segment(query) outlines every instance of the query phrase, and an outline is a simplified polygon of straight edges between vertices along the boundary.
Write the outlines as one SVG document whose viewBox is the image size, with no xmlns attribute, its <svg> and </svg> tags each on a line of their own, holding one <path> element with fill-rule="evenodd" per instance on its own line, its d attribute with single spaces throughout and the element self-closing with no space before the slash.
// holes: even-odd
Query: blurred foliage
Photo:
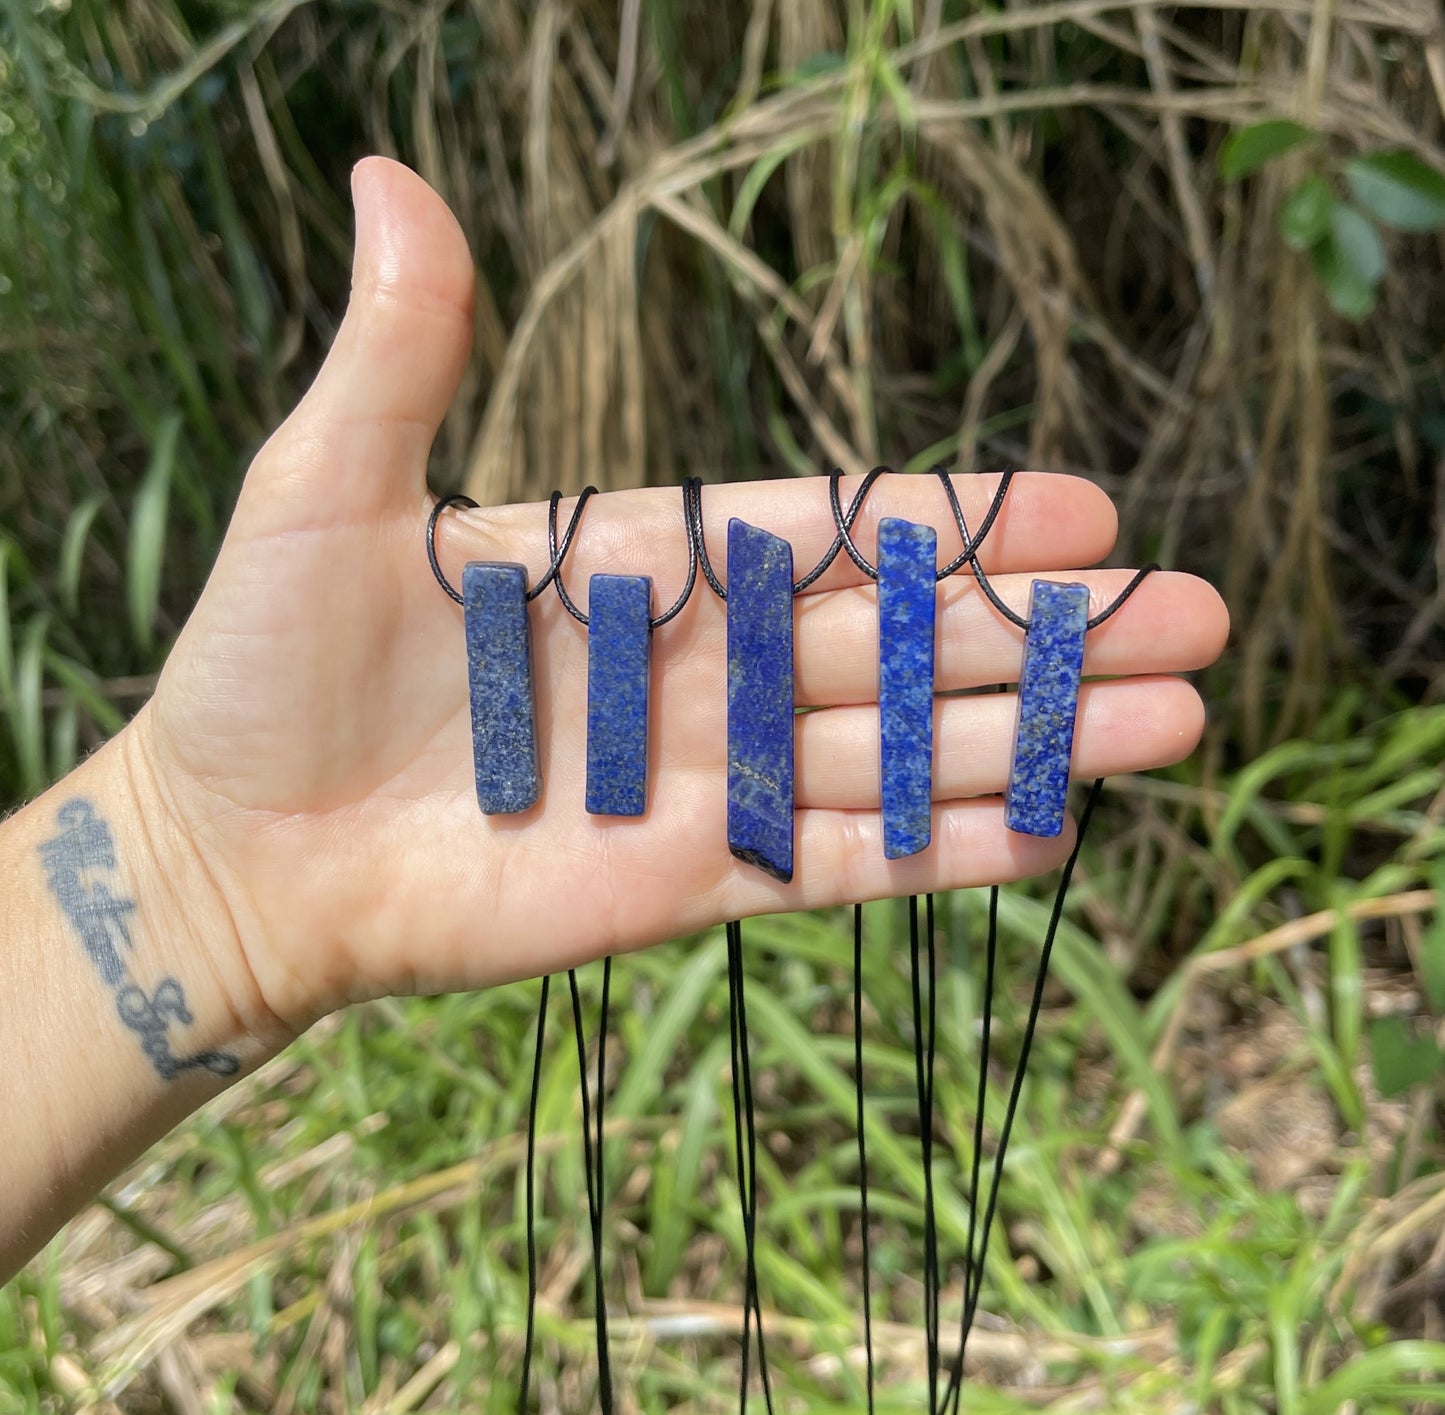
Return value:
<svg viewBox="0 0 1445 1415">
<path fill-rule="evenodd" d="M 1211 743 L 1189 768 L 1119 787 L 1077 882 L 1004 1195 L 967 1408 L 1376 1412 L 1440 1408 L 1438 1035 L 1441 1006 L 1442 637 L 1445 426 L 1445 45 L 1434 0 L 1182 6 L 1085 0 L 988 9 L 937 0 L 220 0 L 2 0 L 0 26 L 0 784 L 13 803 L 64 771 L 142 701 L 207 572 L 247 460 L 307 384 L 344 308 L 350 252 L 349 167 L 370 150 L 408 160 L 452 202 L 478 261 L 476 354 L 434 455 L 434 482 L 496 501 L 566 489 L 872 465 L 1045 466 L 1094 476 L 1121 504 L 1123 561 L 1148 556 L 1210 576 L 1230 598 L 1237 645 L 1210 681 Z M 518 1146 L 535 995 L 516 988 L 482 997 L 378 1005 L 333 1021 L 176 1134 L 0 1297 L 0 1410 L 405 1410 L 475 1405 L 515 1374 L 520 1299 Z M 617 1338 L 643 1409 L 731 1407 L 741 1241 L 731 1166 L 718 939 L 625 961 L 611 1102 Z M 751 924 L 763 1139 L 763 1284 L 780 1382 L 795 1402 L 820 1410 L 860 1401 L 845 921 L 804 917 Z M 909 1126 L 912 1047 L 905 978 L 886 942 L 897 921 L 879 906 L 867 978 L 881 1362 L 893 1406 L 921 1402 L 917 1275 L 920 1168 Z M 544 1399 L 570 1409 L 592 1399 L 575 1081 L 555 1018 L 544 1102 Z M 978 899 L 949 902 L 940 1115 L 944 1250 L 956 1253 L 974 1085 Z M 1001 1063 L 1015 1046 L 1041 905 L 1028 889 L 1007 894 Z"/>
<path fill-rule="evenodd" d="M 1215 681 L 1221 743 L 1233 762 L 1315 724 L 1341 672 L 1367 684 L 1378 706 L 1439 693 L 1438 469 L 1445 451 L 1444 286 L 1439 20 L 1429 0 L 1392 0 L 1311 20 L 1290 0 L 1237 9 L 1075 1 L 1011 12 L 889 0 L 489 4 L 298 0 L 224 4 L 7 0 L 0 23 L 0 276 L 3 565 L 11 643 L 0 648 L 0 687 L 12 726 L 0 770 L 11 797 L 31 790 L 115 722 L 103 699 L 133 703 L 202 581 L 245 462 L 312 373 L 344 304 L 349 254 L 348 169 L 372 149 L 406 158 L 449 198 L 469 235 L 479 267 L 476 355 L 437 451 L 437 481 L 492 499 L 760 470 L 1020 464 L 1084 470 L 1120 498 L 1125 559 L 1151 554 L 1225 586 L 1240 650 Z"/>
</svg>

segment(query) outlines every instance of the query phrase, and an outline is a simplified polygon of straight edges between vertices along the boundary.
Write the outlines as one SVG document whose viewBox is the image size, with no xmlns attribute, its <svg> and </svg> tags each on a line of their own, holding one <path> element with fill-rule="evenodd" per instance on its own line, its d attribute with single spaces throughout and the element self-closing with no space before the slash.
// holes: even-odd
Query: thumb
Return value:
<svg viewBox="0 0 1445 1415">
<path fill-rule="evenodd" d="M 351 296 L 347 312 L 326 360 L 300 404 L 259 453 L 247 477 L 238 513 L 252 530 L 287 528 L 335 519 L 338 503 L 367 516 L 414 503 L 423 492 L 429 449 L 462 376 L 471 347 L 474 271 L 465 237 L 446 203 L 413 171 L 389 159 L 370 157 L 357 164 L 352 179 L 356 234 Z"/>
</svg>

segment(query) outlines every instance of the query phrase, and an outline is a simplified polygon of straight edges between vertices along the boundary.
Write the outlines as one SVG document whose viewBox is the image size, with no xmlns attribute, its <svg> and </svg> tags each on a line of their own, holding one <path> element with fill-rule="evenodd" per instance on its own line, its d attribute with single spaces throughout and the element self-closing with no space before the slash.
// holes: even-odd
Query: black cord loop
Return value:
<svg viewBox="0 0 1445 1415">
<path fill-rule="evenodd" d="M 552 558 L 552 568 L 549 572 L 559 597 L 570 614 L 584 626 L 590 625 L 590 615 L 580 610 L 570 598 L 562 577 L 562 570 L 578 526 L 583 505 L 596 489 L 588 486 L 583 492 L 565 536 L 559 553 L 557 545 L 557 510 L 562 494 L 554 491 L 549 502 L 548 531 L 549 554 Z M 686 515 L 687 484 L 684 482 L 684 525 L 688 551 L 688 568 L 684 586 L 671 607 L 661 614 L 648 618 L 648 629 L 654 631 L 675 618 L 685 606 L 695 587 L 698 565 L 698 552 Z"/>
<path fill-rule="evenodd" d="M 447 580 L 439 564 L 435 541 L 437 525 L 442 513 L 451 507 L 458 506 L 469 509 L 476 509 L 479 503 L 463 493 L 454 493 L 437 500 L 428 518 L 426 535 L 428 562 L 437 582 L 450 598 L 459 605 L 463 604 L 463 596 Z"/>
<path fill-rule="evenodd" d="M 867 561 L 851 538 L 851 526 L 866 494 L 879 477 L 889 473 L 892 469 L 885 467 L 876 467 L 866 475 L 845 517 L 841 504 L 840 485 L 844 472 L 836 466 L 829 475 L 829 499 L 836 530 L 835 542 L 826 559 L 831 560 L 841 545 L 854 565 L 866 576 L 876 582 L 880 576 L 878 570 Z"/>
<path fill-rule="evenodd" d="M 942 582 L 968 563 L 977 568 L 977 557 L 984 541 L 1001 511 L 1014 475 L 1013 469 L 1005 469 L 976 537 L 970 535 L 951 475 L 944 466 L 936 465 L 929 471 L 941 482 L 964 548 L 956 558 L 936 571 L 935 582 Z M 850 532 L 864 499 L 879 476 L 891 473 L 891 468 L 879 467 L 868 473 L 845 514 L 841 506 L 840 483 L 844 472 L 836 467 L 829 477 L 829 499 L 837 534 L 832 548 L 820 566 L 805 582 L 810 583 L 829 565 L 841 547 L 861 572 L 875 583 L 879 577 L 878 569 L 863 556 L 852 539 Z"/>
<path fill-rule="evenodd" d="M 833 504 L 837 533 L 830 548 L 816 566 L 793 586 L 795 595 L 810 586 L 832 565 L 840 550 L 846 549 L 851 559 L 868 574 L 868 569 L 861 561 L 849 533 L 870 491 L 878 479 L 892 470 L 880 465 L 866 473 L 845 515 L 839 505 L 838 484 L 843 474 L 841 468 L 835 468 L 830 475 L 830 500 Z M 878 578 L 875 571 L 871 578 Z"/>
<path fill-rule="evenodd" d="M 936 580 L 940 582 L 955 573 L 966 564 L 972 564 L 977 571 L 977 555 L 1002 509 L 1015 472 L 1014 468 L 1005 468 L 1001 474 L 1000 481 L 976 536 L 970 537 L 951 474 L 941 465 L 937 464 L 930 470 L 941 482 L 958 530 L 963 549 L 958 557 L 937 571 Z"/>
<path fill-rule="evenodd" d="M 727 599 L 727 590 L 720 582 L 714 570 L 707 550 L 702 512 L 702 493 L 703 483 L 701 477 L 688 477 L 683 484 L 684 518 L 690 542 L 706 581 L 717 597 L 725 603 Z"/>
<path fill-rule="evenodd" d="M 553 492 L 549 507 L 549 567 L 538 583 L 527 591 L 524 598 L 528 603 L 534 600 L 556 579 L 563 602 L 580 622 L 587 624 L 587 618 L 573 605 L 560 584 L 560 568 L 571 548 L 586 502 L 598 492 L 596 487 L 588 486 L 581 493 L 558 551 L 556 535 L 556 511 L 561 498 L 561 492 Z M 437 500 L 429 514 L 426 533 L 428 562 L 436 581 L 451 600 L 459 605 L 464 603 L 462 594 L 448 581 L 440 566 L 436 548 L 436 531 L 442 513 L 453 506 L 476 510 L 479 503 L 463 493 L 453 493 Z"/>
<path fill-rule="evenodd" d="M 829 496 L 836 532 L 833 542 L 815 566 L 792 585 L 795 596 L 811 587 L 832 565 L 840 552 L 846 552 L 860 572 L 876 583 L 878 571 L 858 549 L 850 533 L 873 487 L 881 477 L 894 473 L 888 466 L 878 466 L 867 472 L 845 511 L 841 503 L 840 483 L 844 472 L 836 467 L 829 476 Z M 936 581 L 942 581 L 966 564 L 975 563 L 979 548 L 1001 510 L 1014 471 L 1005 471 L 977 536 L 971 539 L 949 474 L 941 465 L 931 469 L 942 481 L 965 548 L 955 560 L 936 572 Z M 702 480 L 693 476 L 684 482 L 684 508 L 690 538 L 707 582 L 718 598 L 726 603 L 727 591 L 716 575 L 706 549 L 701 504 Z"/>
<path fill-rule="evenodd" d="M 684 507 L 684 524 L 688 549 L 688 567 L 685 583 L 673 605 L 663 613 L 649 620 L 650 629 L 655 630 L 665 625 L 679 614 L 691 596 L 695 587 L 698 568 L 698 548 L 687 525 L 686 508 L 686 482 L 683 487 Z"/>
<path fill-rule="evenodd" d="M 1089 619 L 1086 624 L 1086 630 L 1093 630 L 1113 616 L 1133 595 L 1146 579 L 1161 568 L 1157 562 L 1150 562 L 1137 571 L 1126 586 L 1114 600 L 1097 614 Z"/>
<path fill-rule="evenodd" d="M 939 464 L 930 470 L 940 480 L 964 548 L 958 556 L 935 572 L 939 583 L 967 565 L 980 589 L 1000 616 L 1027 634 L 1032 622 L 1009 606 L 996 591 L 977 558 L 1001 510 L 1016 471 L 1005 469 L 976 535 L 971 535 L 950 473 Z M 868 472 L 845 510 L 841 498 L 842 468 L 834 468 L 829 477 L 829 502 L 837 534 L 820 561 L 791 587 L 795 595 L 807 589 L 825 573 L 841 551 L 846 553 L 860 572 L 875 583 L 880 576 L 852 539 L 851 531 L 874 484 L 892 469 L 879 465 Z M 683 514 L 688 556 L 686 582 L 674 603 L 664 612 L 648 619 L 652 631 L 670 622 L 681 612 L 694 591 L 699 567 L 713 593 L 725 603 L 728 591 L 718 578 L 707 550 L 702 509 L 702 478 L 689 476 L 682 484 Z M 524 597 L 529 603 L 552 584 L 568 613 L 586 628 L 591 618 L 574 603 L 562 579 L 562 570 L 575 541 L 585 506 L 598 489 L 590 485 L 583 489 L 559 545 L 558 510 L 563 494 L 555 490 L 549 499 L 548 522 L 549 568 Z M 463 597 L 441 570 L 436 548 L 437 526 L 442 512 L 453 507 L 476 509 L 479 503 L 461 492 L 439 498 L 429 514 L 426 534 L 428 563 L 438 584 L 455 604 L 463 604 Z M 1153 561 L 1138 570 L 1118 596 L 1086 622 L 1086 632 L 1098 628 L 1120 610 L 1149 576 L 1161 568 Z"/>
<path fill-rule="evenodd" d="M 598 489 L 589 485 L 582 490 L 566 531 L 559 552 L 557 537 L 557 514 L 562 495 L 560 491 L 553 491 L 549 500 L 548 521 L 548 545 L 550 564 L 548 572 L 527 596 L 529 601 L 544 590 L 549 582 L 553 583 L 560 600 L 572 617 L 585 627 L 590 623 L 589 616 L 579 609 L 571 599 L 565 587 L 561 572 L 564 561 L 572 546 L 586 504 Z"/>
</svg>

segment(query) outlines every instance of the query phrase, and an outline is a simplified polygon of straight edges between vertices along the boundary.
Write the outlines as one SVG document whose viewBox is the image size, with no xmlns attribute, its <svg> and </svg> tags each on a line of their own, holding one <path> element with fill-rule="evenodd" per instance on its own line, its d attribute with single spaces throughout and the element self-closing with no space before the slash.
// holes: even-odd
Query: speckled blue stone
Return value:
<svg viewBox="0 0 1445 1415">
<path fill-rule="evenodd" d="M 541 792 L 526 594 L 528 574 L 522 565 L 490 562 L 470 562 L 463 570 L 463 598 L 477 795 L 481 810 L 488 815 L 523 812 L 535 804 Z"/>
<path fill-rule="evenodd" d="M 587 760 L 585 806 L 589 814 L 635 816 L 643 814 L 646 802 L 651 582 L 649 577 L 597 574 L 591 576 L 589 594 Z"/>
<path fill-rule="evenodd" d="M 792 550 L 789 542 L 734 518 L 728 526 L 727 581 L 728 741 L 728 841 L 732 853 L 785 883 L 792 879 L 794 856 L 794 750 Z"/>
<path fill-rule="evenodd" d="M 1008 829 L 1035 836 L 1058 837 L 1063 828 L 1089 606 L 1089 592 L 1086 585 L 1033 581 L 1019 689 L 1019 717 L 1009 781 L 1005 796 L 1005 819 Z"/>
<path fill-rule="evenodd" d="M 881 796 L 885 858 L 899 859 L 921 852 L 931 841 L 931 827 L 936 557 L 937 533 L 932 527 L 892 517 L 880 521 L 878 535 L 879 689 Z"/>
</svg>

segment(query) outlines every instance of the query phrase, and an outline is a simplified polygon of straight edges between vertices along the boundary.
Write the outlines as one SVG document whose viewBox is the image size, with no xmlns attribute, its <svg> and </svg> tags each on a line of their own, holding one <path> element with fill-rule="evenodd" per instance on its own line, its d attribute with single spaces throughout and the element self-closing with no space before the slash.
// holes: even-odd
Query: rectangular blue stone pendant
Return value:
<svg viewBox="0 0 1445 1415">
<path fill-rule="evenodd" d="M 880 520 L 878 535 L 879 699 L 882 820 L 885 858 L 898 859 L 921 852 L 931 841 L 931 828 L 936 557 L 937 533 L 932 527 L 894 518 Z"/>
<path fill-rule="evenodd" d="M 728 842 L 732 853 L 785 883 L 792 879 L 794 856 L 794 748 L 792 550 L 789 542 L 737 519 L 729 521 L 727 563 L 728 771 Z"/>
<path fill-rule="evenodd" d="M 1010 776 L 1005 795 L 1005 823 L 1009 829 L 1034 836 L 1057 837 L 1063 828 L 1089 607 L 1089 591 L 1085 585 L 1033 581 L 1019 688 L 1019 714 Z"/>
<path fill-rule="evenodd" d="M 509 814 L 528 810 L 540 796 L 540 780 L 527 603 L 527 572 L 522 564 L 471 562 L 463 570 L 463 603 L 469 679 L 476 787 L 480 809 L 487 814 Z"/>
<path fill-rule="evenodd" d="M 590 580 L 589 599 L 586 811 L 599 815 L 636 816 L 644 813 L 646 800 L 651 584 L 649 577 L 596 574 Z"/>
</svg>

